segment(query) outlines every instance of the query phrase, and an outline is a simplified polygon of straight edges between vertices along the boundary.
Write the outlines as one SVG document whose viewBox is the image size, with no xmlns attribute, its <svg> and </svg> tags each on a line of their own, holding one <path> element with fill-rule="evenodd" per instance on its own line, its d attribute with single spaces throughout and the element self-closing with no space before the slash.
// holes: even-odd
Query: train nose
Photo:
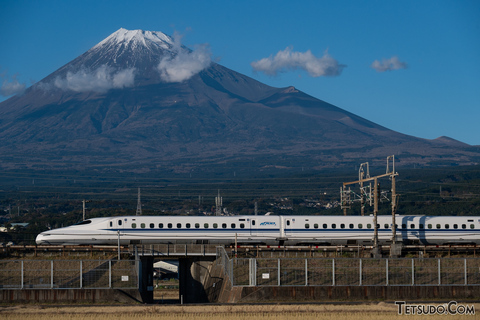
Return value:
<svg viewBox="0 0 480 320">
<path fill-rule="evenodd" d="M 45 238 L 46 238 L 45 234 L 43 233 L 41 233 L 37 235 L 36 240 L 36 244 L 39 245 L 48 244 L 48 243 Z"/>
</svg>

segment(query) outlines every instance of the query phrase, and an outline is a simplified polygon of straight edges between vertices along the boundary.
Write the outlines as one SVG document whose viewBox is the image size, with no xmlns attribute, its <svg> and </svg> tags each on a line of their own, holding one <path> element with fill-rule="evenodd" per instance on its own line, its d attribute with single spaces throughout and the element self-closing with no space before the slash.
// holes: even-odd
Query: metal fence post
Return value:
<svg viewBox="0 0 480 320">
<path fill-rule="evenodd" d="M 111 262 L 113 261 L 109 260 L 109 288 L 112 288 L 112 266 Z"/>
<path fill-rule="evenodd" d="M 335 286 L 335 259 L 332 259 L 332 285 Z"/>
<path fill-rule="evenodd" d="M 225 257 L 226 265 L 228 262 L 229 268 L 229 274 L 228 274 L 230 279 L 231 285 L 234 286 L 233 268 L 233 259 L 231 260 L 228 259 L 228 255 L 227 257 L 225 252 Z M 236 260 L 235 261 L 236 263 Z"/>
<path fill-rule="evenodd" d="M 386 262 L 386 284 L 388 287 L 389 283 L 389 260 L 387 257 Z"/>
<path fill-rule="evenodd" d="M 359 284 L 361 287 L 362 283 L 362 259 L 359 259 Z"/>
<path fill-rule="evenodd" d="M 277 275 L 277 282 L 278 286 L 281 286 L 281 265 L 280 258 L 278 258 Z"/>
<path fill-rule="evenodd" d="M 256 286 L 256 260 L 257 259 L 251 258 L 249 260 L 249 285 L 252 286 Z"/>
<path fill-rule="evenodd" d="M 308 286 L 308 261 L 307 263 L 308 259 L 305 259 L 305 286 Z"/>
<path fill-rule="evenodd" d="M 83 266 L 82 262 L 84 261 L 80 260 L 80 288 L 83 288 Z"/>
<path fill-rule="evenodd" d="M 52 289 L 53 289 L 54 277 L 54 272 L 53 259 L 51 262 L 51 279 L 50 283 L 51 282 L 50 284 Z"/>
<path fill-rule="evenodd" d="M 411 261 L 412 281 L 412 285 L 416 284 L 415 283 L 414 278 L 415 277 L 414 270 L 414 260 L 412 257 Z"/>
<path fill-rule="evenodd" d="M 441 285 L 441 262 L 439 258 L 437 263 L 438 265 L 438 285 Z"/>
<path fill-rule="evenodd" d="M 24 262 L 22 259 L 21 264 L 21 289 L 24 289 Z"/>
<path fill-rule="evenodd" d="M 467 279 L 467 260 L 468 259 L 464 258 L 464 283 L 466 286 L 468 282 Z"/>
</svg>

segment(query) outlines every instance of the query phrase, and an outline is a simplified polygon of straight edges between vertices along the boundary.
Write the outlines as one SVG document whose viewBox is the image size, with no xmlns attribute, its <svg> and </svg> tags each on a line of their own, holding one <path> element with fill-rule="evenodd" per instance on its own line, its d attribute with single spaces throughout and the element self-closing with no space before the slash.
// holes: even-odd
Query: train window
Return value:
<svg viewBox="0 0 480 320">
<path fill-rule="evenodd" d="M 411 229 L 415 229 L 415 224 L 411 224 L 410 227 Z"/>
<path fill-rule="evenodd" d="M 239 221 L 245 221 L 245 219 L 239 219 Z"/>
<path fill-rule="evenodd" d="M 466 224 L 462 224 L 462 229 L 466 229 Z"/>
<path fill-rule="evenodd" d="M 474 222 L 474 220 L 467 220 L 467 222 Z"/>
<path fill-rule="evenodd" d="M 345 228 L 345 224 L 341 224 L 340 226 L 343 230 Z"/>
<path fill-rule="evenodd" d="M 367 224 L 367 229 L 371 229 L 372 228 L 371 224 Z"/>
<path fill-rule="evenodd" d="M 290 220 L 287 220 L 287 224 L 289 227 L 290 223 Z"/>
<path fill-rule="evenodd" d="M 89 224 L 93 221 L 89 220 L 85 220 L 76 224 L 74 225 L 84 225 Z"/>
<path fill-rule="evenodd" d="M 137 226 L 136 223 L 132 223 L 132 227 L 134 230 Z"/>
<path fill-rule="evenodd" d="M 307 229 L 311 228 L 310 227 L 310 226 L 307 222 L 305 225 L 306 230 Z"/>
<path fill-rule="evenodd" d="M 474 224 L 470 224 L 470 229 L 474 229 L 475 228 Z"/>
<path fill-rule="evenodd" d="M 200 224 L 198 223 L 196 223 L 195 226 L 195 228 L 198 228 L 196 229 L 200 228 Z"/>
<path fill-rule="evenodd" d="M 363 225 L 362 224 L 358 224 L 358 228 L 361 229 L 363 228 Z"/>
<path fill-rule="evenodd" d="M 177 223 L 177 228 L 181 229 L 180 228 L 182 227 L 181 224 L 182 223 Z"/>
<path fill-rule="evenodd" d="M 150 228 L 154 228 L 154 223 L 150 223 Z"/>
<path fill-rule="evenodd" d="M 121 226 L 122 224 L 122 220 L 118 220 L 118 225 Z"/>
<path fill-rule="evenodd" d="M 377 229 L 380 229 L 380 224 L 377 224 Z"/>
<path fill-rule="evenodd" d="M 163 228 L 164 227 L 163 223 L 159 223 L 159 228 Z"/>
<path fill-rule="evenodd" d="M 213 228 L 218 228 L 218 224 L 216 223 L 214 223 L 213 226 Z"/>
<path fill-rule="evenodd" d="M 432 224 L 428 224 L 428 229 L 432 229 Z"/>
<path fill-rule="evenodd" d="M 318 229 L 319 225 L 318 224 L 314 224 L 314 228 L 317 229 Z"/>
<path fill-rule="evenodd" d="M 235 223 L 232 223 L 231 226 L 232 229 L 236 228 L 236 227 Z"/>
<path fill-rule="evenodd" d="M 243 223 L 241 223 L 240 226 L 240 228 L 243 228 L 241 229 L 245 228 L 245 224 Z"/>
<path fill-rule="evenodd" d="M 170 230 L 173 226 L 172 223 L 168 223 L 168 225 L 167 225 Z"/>
<path fill-rule="evenodd" d="M 424 225 L 423 224 L 419 224 L 419 229 L 424 229 Z"/>
<path fill-rule="evenodd" d="M 113 223 L 114 222 L 110 221 L 110 227 L 113 227 Z"/>
<path fill-rule="evenodd" d="M 323 228 L 326 229 L 328 228 L 327 224 L 323 224 Z"/>
<path fill-rule="evenodd" d="M 389 225 L 388 224 L 384 224 L 384 228 L 387 229 L 389 228 Z"/>
<path fill-rule="evenodd" d="M 208 223 L 204 223 L 204 228 L 209 228 L 209 224 Z"/>
<path fill-rule="evenodd" d="M 332 224 L 332 229 L 335 229 L 336 228 L 336 224 Z"/>
<path fill-rule="evenodd" d="M 438 229 L 441 229 L 441 224 L 436 224 L 436 228 Z"/>
<path fill-rule="evenodd" d="M 456 224 L 454 224 L 453 227 L 454 229 L 458 229 L 458 225 Z"/>
<path fill-rule="evenodd" d="M 449 224 L 446 224 L 445 227 L 445 229 L 449 229 Z"/>
<path fill-rule="evenodd" d="M 225 223 L 223 223 L 222 226 L 222 228 L 227 228 L 227 224 Z"/>
<path fill-rule="evenodd" d="M 255 220 L 252 220 L 252 224 L 253 226 L 257 223 L 256 222 Z"/>
<path fill-rule="evenodd" d="M 141 228 L 145 228 L 145 223 L 141 223 Z"/>
<path fill-rule="evenodd" d="M 349 228 L 352 229 L 354 228 L 354 224 L 349 224 Z"/>
<path fill-rule="evenodd" d="M 406 224 L 402 224 L 402 229 L 406 229 L 407 227 L 407 225 Z"/>
<path fill-rule="evenodd" d="M 187 223 L 186 226 L 186 228 L 189 228 L 187 229 L 191 228 L 191 224 L 189 223 Z"/>
</svg>

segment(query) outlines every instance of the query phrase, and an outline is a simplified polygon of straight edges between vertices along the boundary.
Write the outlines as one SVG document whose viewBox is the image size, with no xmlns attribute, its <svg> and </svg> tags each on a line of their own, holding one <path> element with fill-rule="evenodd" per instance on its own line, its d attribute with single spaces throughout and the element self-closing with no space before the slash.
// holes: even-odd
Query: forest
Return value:
<svg viewBox="0 0 480 320">
<path fill-rule="evenodd" d="M 75 224 L 83 219 L 83 201 L 85 200 L 85 218 L 108 216 L 135 215 L 140 210 L 142 215 L 215 215 L 215 198 L 220 195 L 222 199 L 222 214 L 231 215 L 275 214 L 280 215 L 344 215 L 340 200 L 340 190 L 342 183 L 358 180 L 358 167 L 349 170 L 300 172 L 289 174 L 276 174 L 242 177 L 193 177 L 187 174 L 165 178 L 138 174 L 97 174 L 93 172 L 43 172 L 7 171 L 1 172 L 0 193 L 0 223 L 4 228 L 0 235 L 0 243 L 34 244 L 35 235 L 45 230 Z M 396 191 L 398 195 L 396 213 L 403 215 L 480 215 L 480 166 L 406 169 L 397 168 Z M 379 180 L 379 214 L 391 214 L 391 181 L 388 177 Z M 346 215 L 359 215 L 361 211 L 359 201 L 352 201 Z M 384 173 L 383 168 L 371 168 L 371 176 Z M 367 202 L 364 214 L 373 214 L 373 207 Z M 352 192 L 359 195 L 359 185 L 350 185 Z M 15 225 L 28 222 L 27 226 Z"/>
</svg>

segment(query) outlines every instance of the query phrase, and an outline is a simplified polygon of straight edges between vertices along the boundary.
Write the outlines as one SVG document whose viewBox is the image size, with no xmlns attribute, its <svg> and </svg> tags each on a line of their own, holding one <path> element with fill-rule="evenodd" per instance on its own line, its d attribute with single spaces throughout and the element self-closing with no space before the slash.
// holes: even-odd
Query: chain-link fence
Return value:
<svg viewBox="0 0 480 320">
<path fill-rule="evenodd" d="M 226 264 L 232 269 L 231 274 L 233 285 L 250 286 L 353 286 L 357 285 L 380 286 L 407 286 L 414 285 L 418 286 L 480 285 L 480 259 L 472 258 L 443 258 L 415 259 L 401 258 L 395 259 L 319 258 L 292 259 L 288 258 L 269 259 L 257 258 L 245 259 L 232 259 Z"/>
<path fill-rule="evenodd" d="M 85 288 L 90 289 L 117 288 L 117 289 L 138 288 L 137 261 L 127 260 L 120 261 L 114 260 L 2 260 L 0 263 L 0 288 L 17 289 L 81 289 Z"/>
</svg>

